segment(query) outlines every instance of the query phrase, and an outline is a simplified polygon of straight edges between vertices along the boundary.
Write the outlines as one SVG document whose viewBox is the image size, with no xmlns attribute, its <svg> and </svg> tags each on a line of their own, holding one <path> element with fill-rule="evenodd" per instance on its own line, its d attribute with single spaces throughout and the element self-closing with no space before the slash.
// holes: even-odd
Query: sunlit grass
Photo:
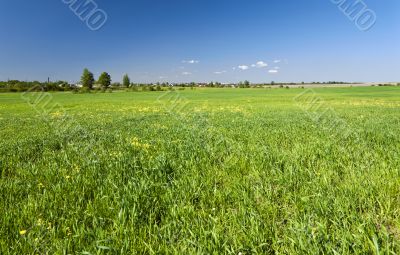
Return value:
<svg viewBox="0 0 400 255">
<path fill-rule="evenodd" d="M 326 107 L 331 107 L 352 131 L 347 137 L 325 128 L 323 123 L 315 122 L 293 100 L 303 89 L 202 89 L 179 91 L 179 101 L 171 101 L 160 92 L 139 93 L 83 94 L 54 93 L 51 101 L 63 106 L 44 114 L 23 101 L 20 94 L 0 94 L 0 195 L 0 254 L 224 254 L 274 254 L 396 254 L 400 252 L 400 113 L 399 109 L 400 91 L 399 87 L 370 87 L 366 88 L 322 88 L 315 91 Z M 64 110 L 73 125 L 70 129 L 63 118 Z"/>
</svg>

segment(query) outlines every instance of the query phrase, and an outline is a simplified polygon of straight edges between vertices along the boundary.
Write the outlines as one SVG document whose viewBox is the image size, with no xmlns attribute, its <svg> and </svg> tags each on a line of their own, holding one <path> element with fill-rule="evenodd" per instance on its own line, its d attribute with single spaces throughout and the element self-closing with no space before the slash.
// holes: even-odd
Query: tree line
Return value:
<svg viewBox="0 0 400 255">
<path fill-rule="evenodd" d="M 43 91 L 81 91 L 100 90 L 115 89 L 128 88 L 132 86 L 145 87 L 149 84 L 132 84 L 128 75 L 127 74 L 123 75 L 122 84 L 117 82 L 113 83 L 110 75 L 106 72 L 102 72 L 97 80 L 95 80 L 93 73 L 86 68 L 85 68 L 78 84 L 71 84 L 66 81 L 47 82 L 33 81 L 24 81 L 16 80 L 0 81 L 0 92 L 23 92 L 30 91 L 34 92 Z"/>
<path fill-rule="evenodd" d="M 246 80 L 242 82 L 229 84 L 223 84 L 219 82 L 201 83 L 197 83 L 193 82 L 189 83 L 171 83 L 167 82 L 147 83 L 149 84 L 141 83 L 132 83 L 130 78 L 126 73 L 122 79 L 122 83 L 116 82 L 112 83 L 112 79 L 110 74 L 106 72 L 101 73 L 97 80 L 95 78 L 92 72 L 85 68 L 81 76 L 79 84 L 71 84 L 66 81 L 47 82 L 31 81 L 22 81 L 16 80 L 0 81 L 0 92 L 15 92 L 38 91 L 61 91 L 88 92 L 93 90 L 102 91 L 108 91 L 125 89 L 131 91 L 161 91 L 166 89 L 164 88 L 172 89 L 172 87 L 185 88 L 203 87 L 218 88 L 230 87 L 241 88 L 254 88 L 268 86 L 275 86 L 294 85 L 305 84 L 304 82 L 298 83 L 277 83 L 273 81 L 270 83 L 263 83 L 253 84 Z M 310 84 L 343 84 L 345 83 L 350 84 L 352 83 L 333 81 L 327 82 L 313 82 Z"/>
</svg>

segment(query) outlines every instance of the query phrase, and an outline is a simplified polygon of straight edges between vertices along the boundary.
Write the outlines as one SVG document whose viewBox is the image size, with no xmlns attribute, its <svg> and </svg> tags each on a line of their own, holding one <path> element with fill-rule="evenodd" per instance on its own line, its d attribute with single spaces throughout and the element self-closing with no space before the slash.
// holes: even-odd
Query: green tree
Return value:
<svg viewBox="0 0 400 255">
<path fill-rule="evenodd" d="M 127 88 L 129 88 L 130 84 L 130 79 L 128 75 L 126 73 L 123 77 L 123 86 Z"/>
<path fill-rule="evenodd" d="M 108 88 L 111 84 L 111 77 L 107 72 L 103 72 L 100 76 L 98 82 L 103 88 Z"/>
<path fill-rule="evenodd" d="M 94 79 L 93 73 L 92 73 L 86 68 L 85 68 L 81 77 L 81 83 L 84 88 L 92 89 L 95 80 Z"/>
</svg>

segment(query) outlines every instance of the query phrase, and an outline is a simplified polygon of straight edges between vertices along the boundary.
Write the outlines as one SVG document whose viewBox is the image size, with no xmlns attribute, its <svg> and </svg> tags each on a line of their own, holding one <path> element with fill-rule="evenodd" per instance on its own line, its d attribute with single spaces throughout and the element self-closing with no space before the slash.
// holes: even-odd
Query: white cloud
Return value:
<svg viewBox="0 0 400 255">
<path fill-rule="evenodd" d="M 277 66 L 273 68 L 276 70 L 279 70 L 281 68 Z"/>
<path fill-rule="evenodd" d="M 258 68 L 263 68 L 268 66 L 268 64 L 262 61 L 259 61 L 254 65 Z"/>
<path fill-rule="evenodd" d="M 251 67 L 256 67 L 256 64 L 252 64 Z"/>
<path fill-rule="evenodd" d="M 238 66 L 239 69 L 244 70 L 248 70 L 249 68 L 249 66 L 245 65 L 242 65 Z"/>
<path fill-rule="evenodd" d="M 280 60 L 274 60 L 274 63 L 280 63 L 282 61 Z"/>
<path fill-rule="evenodd" d="M 183 60 L 182 63 L 193 64 L 197 64 L 201 61 L 195 60 Z"/>
<path fill-rule="evenodd" d="M 191 75 L 193 73 L 187 72 L 183 72 L 182 75 Z"/>
<path fill-rule="evenodd" d="M 276 74 L 274 73 L 278 73 L 278 70 L 269 70 L 269 73 Z"/>
<path fill-rule="evenodd" d="M 221 74 L 225 73 L 228 71 L 217 71 L 213 73 L 218 75 Z"/>
</svg>

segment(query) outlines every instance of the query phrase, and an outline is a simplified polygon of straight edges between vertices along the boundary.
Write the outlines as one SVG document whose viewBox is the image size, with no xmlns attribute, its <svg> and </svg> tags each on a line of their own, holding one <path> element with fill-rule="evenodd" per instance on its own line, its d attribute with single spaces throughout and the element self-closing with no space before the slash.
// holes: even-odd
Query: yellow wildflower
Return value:
<svg viewBox="0 0 400 255">
<path fill-rule="evenodd" d="M 40 217 L 37 222 L 37 226 L 42 226 L 43 225 L 43 221 Z"/>
<path fill-rule="evenodd" d="M 23 230 L 19 231 L 20 235 L 25 235 L 27 232 L 27 230 Z"/>
<path fill-rule="evenodd" d="M 132 145 L 136 147 L 138 147 L 140 145 L 139 140 L 137 137 L 134 137 L 133 139 L 132 137 L 131 144 Z"/>
<path fill-rule="evenodd" d="M 62 112 L 56 111 L 58 112 L 51 113 L 52 117 L 54 118 L 58 118 L 64 115 Z"/>
<path fill-rule="evenodd" d="M 145 149 L 143 150 L 148 150 L 150 147 L 150 145 L 146 143 L 142 144 L 137 137 L 134 137 L 131 141 L 131 145 L 135 147 Z"/>
</svg>

